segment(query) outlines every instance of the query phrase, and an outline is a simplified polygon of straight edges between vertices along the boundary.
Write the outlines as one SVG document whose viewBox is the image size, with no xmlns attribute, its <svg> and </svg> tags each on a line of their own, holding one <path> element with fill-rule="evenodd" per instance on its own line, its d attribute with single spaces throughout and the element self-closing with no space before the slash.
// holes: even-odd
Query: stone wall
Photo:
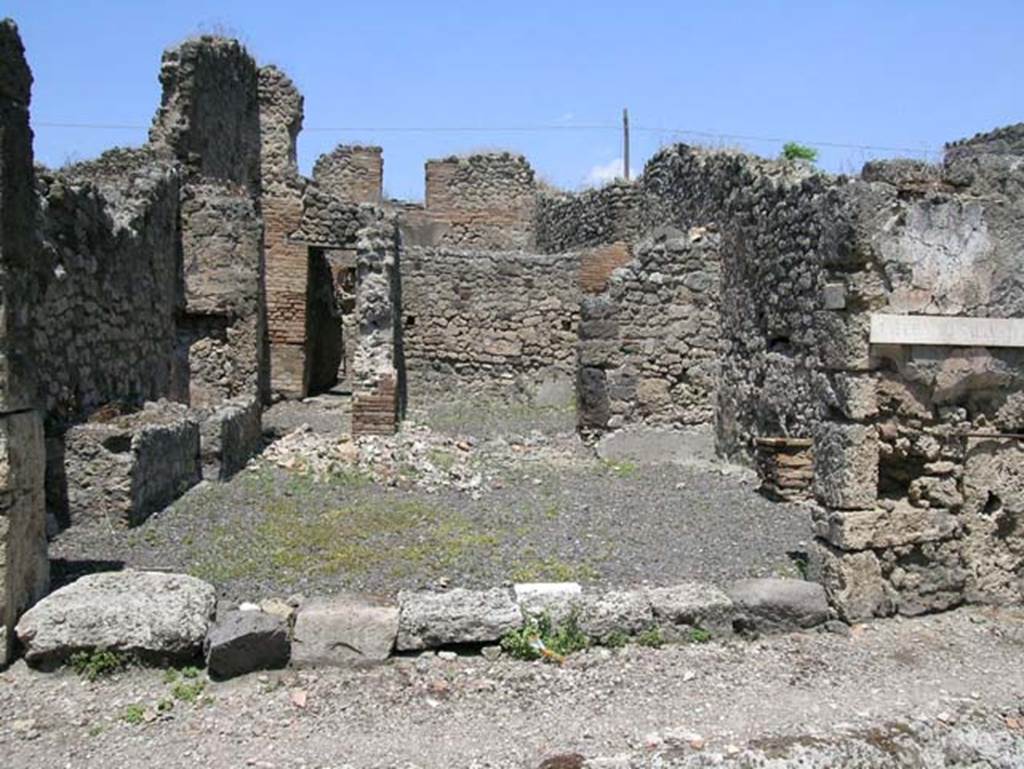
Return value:
<svg viewBox="0 0 1024 769">
<path fill-rule="evenodd" d="M 606 292 L 582 299 L 579 329 L 577 383 L 577 418 L 584 435 L 641 423 L 679 427 L 710 422 L 713 418 L 717 378 L 719 331 L 719 272 L 717 235 L 698 228 L 686 234 L 676 231 L 664 232 L 635 246 L 635 258 L 611 274 Z"/>
<path fill-rule="evenodd" d="M 42 255 L 49 273 L 42 299 L 33 309 L 39 380 L 39 403 L 45 406 L 51 433 L 86 416 L 104 404 L 118 402 L 137 407 L 146 401 L 171 395 L 177 311 L 181 304 L 179 281 L 179 178 L 172 163 L 158 160 L 144 151 L 114 151 L 93 162 L 80 164 L 57 172 L 41 171 L 36 182 L 42 221 Z"/>
<path fill-rule="evenodd" d="M 505 152 L 445 158 L 427 161 L 425 209 L 427 216 L 436 225 L 436 240 L 429 244 L 453 249 L 516 250 L 531 249 L 534 239 L 533 233 L 536 204 L 536 184 L 533 170 L 524 157 Z"/>
<path fill-rule="evenodd" d="M 29 126 L 30 89 L 32 81 L 16 26 L 8 19 L 0 21 L 0 667 L 8 664 L 13 652 L 13 629 L 19 615 L 47 592 L 49 575 L 45 529 L 44 479 L 45 461 L 42 421 L 37 406 L 34 363 L 35 336 L 32 332 L 33 307 L 41 295 L 43 275 L 39 274 L 39 255 L 33 232 L 37 214 L 33 183 L 32 135 Z"/>
<path fill-rule="evenodd" d="M 535 222 L 536 246 L 541 252 L 556 253 L 620 241 L 630 242 L 643 236 L 644 232 L 641 215 L 644 204 L 644 191 L 638 182 L 617 181 L 599 189 L 591 190 L 578 194 L 543 192 L 538 199 Z"/>
<path fill-rule="evenodd" d="M 455 387 L 509 397 L 527 396 L 545 381 L 572 381 L 580 295 L 578 278 L 580 261 L 577 255 L 540 255 L 524 253 L 461 251 L 411 247 L 403 254 L 402 271 L 405 358 L 412 393 L 449 392 Z"/>
<path fill-rule="evenodd" d="M 380 204 L 383 199 L 383 171 L 382 148 L 377 146 L 340 145 L 331 152 L 320 156 L 314 165 L 313 178 L 316 184 L 336 198 L 347 202 Z"/>
</svg>

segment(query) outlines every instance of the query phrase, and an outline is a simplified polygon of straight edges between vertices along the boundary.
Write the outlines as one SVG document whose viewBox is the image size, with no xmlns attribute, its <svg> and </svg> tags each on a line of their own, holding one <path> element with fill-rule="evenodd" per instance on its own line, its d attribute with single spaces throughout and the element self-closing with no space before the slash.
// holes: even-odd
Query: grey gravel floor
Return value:
<svg viewBox="0 0 1024 769">
<path fill-rule="evenodd" d="M 433 492 L 380 486 L 355 476 L 316 481 L 260 461 L 225 484 L 203 484 L 139 527 L 129 530 L 102 526 L 76 526 L 60 534 L 50 545 L 58 580 L 98 567 L 125 566 L 187 571 L 214 582 L 225 598 L 240 600 L 351 589 L 390 595 L 405 587 L 489 586 L 508 581 L 574 580 L 605 585 L 668 584 L 689 579 L 723 582 L 741 577 L 798 574 L 792 554 L 804 551 L 810 538 L 808 510 L 763 499 L 743 476 L 710 467 L 603 463 L 575 441 L 571 411 L 473 408 L 464 405 L 439 407 L 413 415 L 436 430 L 478 437 L 531 434 L 574 445 L 574 461 L 565 467 L 527 461 L 504 465 L 494 471 L 498 479 L 479 499 L 450 488 Z M 291 422 L 301 417 L 300 408 L 289 405 Z"/>
</svg>

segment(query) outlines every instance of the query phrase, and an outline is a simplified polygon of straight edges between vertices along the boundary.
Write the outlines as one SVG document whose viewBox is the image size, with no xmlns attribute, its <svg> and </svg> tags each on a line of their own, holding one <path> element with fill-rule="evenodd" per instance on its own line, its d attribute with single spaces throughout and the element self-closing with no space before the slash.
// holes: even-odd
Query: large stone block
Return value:
<svg viewBox="0 0 1024 769">
<path fill-rule="evenodd" d="M 895 608 L 894 593 L 883 578 L 880 562 L 873 552 L 865 551 L 854 553 L 846 553 L 819 542 L 814 555 L 814 576 L 819 579 L 824 587 L 830 603 L 846 621 L 853 622 L 892 614 Z"/>
<path fill-rule="evenodd" d="M 653 588 L 646 592 L 655 618 L 661 627 L 671 634 L 685 633 L 689 630 L 699 628 L 709 631 L 715 637 L 732 635 L 734 609 L 732 601 L 724 592 L 709 584 L 690 582 L 667 587 Z"/>
<path fill-rule="evenodd" d="M 582 587 L 576 582 L 561 582 L 557 583 L 518 583 L 512 586 L 514 597 L 524 616 L 538 617 L 545 614 L 555 623 L 563 622 L 579 609 L 582 593 Z"/>
<path fill-rule="evenodd" d="M 313 598 L 302 605 L 296 616 L 293 638 L 292 661 L 295 666 L 348 666 L 384 662 L 392 652 L 399 629 L 399 608 L 370 602 L 355 596 L 342 595 L 329 598 Z"/>
<path fill-rule="evenodd" d="M 835 546 L 844 550 L 851 551 L 873 548 L 884 548 L 945 539 L 955 536 L 960 532 L 961 519 L 945 510 L 914 506 L 900 499 L 889 509 L 879 507 L 868 510 L 826 511 L 815 522 L 815 533 Z"/>
<path fill-rule="evenodd" d="M 522 625 L 523 617 L 509 590 L 500 587 L 484 591 L 475 591 L 459 588 L 443 593 L 432 593 L 403 591 L 399 596 L 400 616 L 397 649 L 401 651 L 415 650 L 452 644 L 493 642 Z"/>
<path fill-rule="evenodd" d="M 217 617 L 216 623 L 210 628 L 204 647 L 207 665 L 211 675 L 220 678 L 229 678 L 258 670 L 282 668 L 288 663 L 290 651 L 287 621 L 281 617 L 257 611 L 240 611 L 234 610 Z"/>
<path fill-rule="evenodd" d="M 963 486 L 965 500 L 963 512 L 965 534 L 962 553 L 968 575 L 967 594 L 970 600 L 987 603 L 1019 603 L 1024 595 L 1024 457 L 1024 445 L 1013 439 L 970 439 L 964 471 Z"/>
<path fill-rule="evenodd" d="M 842 509 L 862 509 L 874 507 L 877 496 L 879 455 L 878 440 L 874 427 L 856 424 L 823 423 L 819 428 L 815 437 L 815 493 L 818 500 L 827 507 Z"/>
<path fill-rule="evenodd" d="M 621 633 L 634 635 L 652 627 L 655 623 L 651 605 L 644 591 L 632 591 L 614 590 L 597 594 L 585 595 L 581 604 L 579 625 L 585 634 L 596 641 L 606 641 L 610 635 Z"/>
<path fill-rule="evenodd" d="M 820 584 L 801 580 L 780 578 L 743 579 L 732 584 L 727 592 L 735 607 L 735 616 L 739 628 L 761 632 L 786 632 L 809 628 L 825 622 L 829 615 L 825 591 Z"/>
<path fill-rule="evenodd" d="M 46 665 L 63 661 L 77 650 L 107 649 L 136 654 L 154 660 L 190 660 L 199 657 L 214 612 L 216 597 L 212 586 L 196 578 L 181 574 L 129 571 L 120 571 L 87 575 L 49 595 L 24 614 L 16 627 L 17 637 L 25 649 L 25 657 L 31 664 Z"/>
<path fill-rule="evenodd" d="M 15 622 L 22 612 L 45 594 L 49 579 L 49 563 L 47 555 L 44 490 L 45 454 L 42 423 L 39 415 L 33 411 L 0 416 L 0 623 L 0 667 L 11 658 Z"/>
<path fill-rule="evenodd" d="M 94 421 L 72 427 L 65 435 L 65 473 L 70 519 L 73 523 L 89 519 L 138 524 L 152 513 L 166 506 L 199 480 L 199 426 L 189 415 L 187 408 L 178 404 L 148 404 L 142 411 L 103 421 Z"/>
</svg>

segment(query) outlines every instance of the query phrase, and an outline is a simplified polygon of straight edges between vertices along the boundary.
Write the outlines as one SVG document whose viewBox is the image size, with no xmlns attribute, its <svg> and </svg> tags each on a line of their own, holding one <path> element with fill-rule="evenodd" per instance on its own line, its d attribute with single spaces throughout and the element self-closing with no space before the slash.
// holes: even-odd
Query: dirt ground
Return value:
<svg viewBox="0 0 1024 769">
<path fill-rule="evenodd" d="M 771 746 L 776 756 L 787 756 L 788 746 L 842 740 L 846 735 L 885 726 L 902 730 L 927 726 L 941 734 L 981 717 L 1003 742 L 995 759 L 985 763 L 957 748 L 957 767 L 1019 767 L 1024 758 L 1006 738 L 1020 738 L 1024 685 L 1024 613 L 1010 610 L 961 610 L 947 614 L 908 620 L 887 620 L 853 628 L 850 636 L 810 632 L 764 639 L 649 648 L 595 649 L 572 656 L 564 666 L 471 656 L 446 659 L 433 654 L 395 660 L 372 670 L 283 671 L 251 675 L 223 683 L 209 682 L 193 703 L 177 698 L 165 671 L 133 670 L 90 683 L 67 671 L 45 675 L 18 663 L 0 676 L 0 752 L 11 769 L 148 767 L 285 768 L 398 767 L 428 769 L 535 767 L 551 755 L 576 752 L 588 758 L 614 759 L 593 766 L 669 766 L 647 761 L 670 744 L 674 753 L 738 754 L 750 745 Z"/>
<path fill-rule="evenodd" d="M 796 506 L 771 502 L 756 494 L 748 474 L 703 455 L 672 462 L 601 459 L 575 436 L 572 410 L 479 404 L 437 405 L 413 415 L 397 438 L 363 439 L 356 445 L 341 438 L 344 412 L 323 408 L 320 401 L 272 408 L 266 421 L 281 438 L 228 483 L 204 483 L 133 530 L 107 523 L 73 526 L 50 543 L 58 578 L 66 579 L 96 568 L 135 567 L 185 571 L 214 583 L 225 598 L 236 601 L 351 589 L 389 595 L 403 588 L 492 586 L 510 581 L 574 581 L 606 585 L 668 584 L 693 579 L 722 583 L 747 576 L 796 575 L 809 535 L 809 512 Z M 304 422 L 309 430 L 286 435 Z"/>
</svg>

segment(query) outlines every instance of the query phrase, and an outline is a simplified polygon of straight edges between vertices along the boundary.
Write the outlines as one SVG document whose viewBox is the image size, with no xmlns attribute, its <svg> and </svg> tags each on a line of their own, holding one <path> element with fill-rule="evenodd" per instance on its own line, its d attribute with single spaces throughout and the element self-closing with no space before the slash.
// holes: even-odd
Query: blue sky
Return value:
<svg viewBox="0 0 1024 769">
<path fill-rule="evenodd" d="M 51 165 L 91 157 L 110 146 L 141 143 L 159 100 L 158 72 L 161 50 L 194 33 L 214 31 L 239 36 L 260 63 L 275 63 L 290 74 L 306 97 L 305 130 L 299 140 L 300 166 L 308 173 L 316 157 L 339 143 L 377 143 L 384 147 L 386 192 L 396 197 L 422 199 L 424 160 L 471 150 L 505 148 L 525 153 L 543 179 L 569 189 L 598 180 L 621 161 L 620 110 L 628 105 L 633 129 L 632 156 L 637 167 L 663 144 L 677 141 L 739 147 L 765 155 L 777 155 L 783 140 L 905 148 L 934 159 L 944 141 L 1024 119 L 1024 3 L 1018 2 L 648 2 L 530 2 L 264 2 L 4 0 L 0 12 L 18 21 L 35 77 L 32 111 L 38 161 Z M 867 158 L 913 153 L 822 146 L 820 164 L 832 171 L 856 172 Z M 122 129 L 48 127 L 47 122 L 140 126 Z M 544 130 L 490 130 L 541 126 Z M 383 130 L 472 128 L 473 130 Z"/>
</svg>

